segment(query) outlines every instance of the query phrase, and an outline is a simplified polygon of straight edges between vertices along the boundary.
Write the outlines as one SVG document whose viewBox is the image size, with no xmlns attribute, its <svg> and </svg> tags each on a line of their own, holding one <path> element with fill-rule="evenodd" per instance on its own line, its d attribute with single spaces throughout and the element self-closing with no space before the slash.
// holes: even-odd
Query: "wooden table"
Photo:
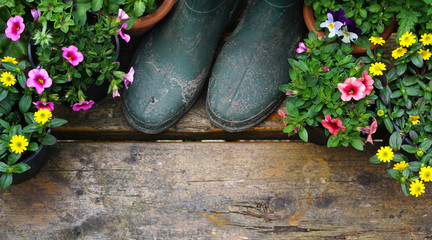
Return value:
<svg viewBox="0 0 432 240">
<path fill-rule="evenodd" d="M 31 180 L 2 191 L 0 195 L 0 239 L 362 239 L 432 239 L 432 215 L 429 211 L 432 204 L 431 185 L 427 185 L 427 193 L 417 198 L 404 196 L 396 182 L 385 173 L 386 166 L 370 164 L 368 160 L 380 145 L 368 146 L 363 153 L 350 148 L 331 148 L 290 139 L 282 132 L 281 119 L 274 113 L 263 123 L 248 131 L 230 134 L 212 126 L 205 115 L 203 98 L 198 102 L 176 126 L 159 135 L 148 135 L 136 131 L 128 125 L 122 114 L 120 99 L 106 98 L 90 111 L 75 113 L 63 106 L 56 106 L 56 116 L 70 119 L 69 124 L 55 130 L 54 134 L 62 141 L 50 148 L 48 161 L 39 174 Z"/>
</svg>

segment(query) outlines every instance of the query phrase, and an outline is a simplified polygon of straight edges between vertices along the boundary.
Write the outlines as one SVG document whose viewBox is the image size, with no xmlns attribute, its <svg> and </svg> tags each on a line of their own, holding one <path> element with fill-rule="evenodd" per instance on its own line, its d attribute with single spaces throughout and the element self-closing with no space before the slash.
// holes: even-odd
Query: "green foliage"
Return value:
<svg viewBox="0 0 432 240">
<path fill-rule="evenodd" d="M 287 92 L 289 96 L 285 102 L 287 112 L 287 116 L 284 120 L 286 125 L 284 132 L 291 134 L 298 132 L 301 139 L 305 141 L 309 141 L 306 126 L 321 127 L 326 115 L 329 115 L 333 119 L 339 119 L 344 127 L 346 127 L 345 132 L 340 128 L 336 135 L 332 134 L 327 130 L 325 130 L 327 136 L 331 136 L 328 140 L 327 147 L 346 146 L 350 145 L 359 150 L 363 150 L 363 146 L 367 136 L 360 130 L 371 126 L 373 113 L 367 109 L 376 98 L 373 89 L 371 93 L 358 101 L 354 100 L 344 101 L 341 98 L 341 93 L 338 88 L 338 84 L 343 83 L 347 78 L 352 77 L 361 78 L 365 68 L 361 63 L 361 59 L 357 58 L 350 54 L 352 50 L 349 44 L 333 42 L 334 38 L 326 38 L 328 39 L 317 38 L 313 32 L 310 32 L 308 36 L 304 41 L 309 50 L 303 53 L 297 54 L 296 59 L 288 59 L 291 66 L 290 73 L 291 82 L 280 87 L 280 91 Z"/>
<path fill-rule="evenodd" d="M 17 174 L 23 173 L 29 169 L 29 165 L 19 162 L 28 156 L 33 151 L 37 151 L 41 145 L 53 145 L 56 141 L 55 137 L 48 133 L 48 129 L 65 124 L 67 121 L 60 119 L 49 120 L 44 124 L 35 122 L 34 112 L 38 111 L 32 103 L 37 97 L 35 93 L 19 80 L 25 77 L 24 70 L 29 65 L 22 61 L 17 64 L 0 60 L 0 76 L 4 73 L 9 73 L 15 78 L 15 82 L 11 86 L 7 86 L 0 81 L 0 173 L 2 173 L 0 180 L 0 187 L 4 189 L 10 186 L 13 181 L 12 173 Z M 17 136 L 22 136 L 29 145 L 21 152 L 16 152 L 17 150 L 11 147 L 12 139 Z"/>
<path fill-rule="evenodd" d="M 319 1 L 311 0 L 305 0 L 304 3 L 308 6 L 312 6 L 316 20 L 315 25 L 316 29 L 321 30 L 320 24 L 327 19 L 327 9 L 335 11 L 343 9 L 345 13 L 345 17 L 353 19 L 362 31 L 362 36 L 377 36 L 382 33 L 385 27 L 391 24 L 393 15 L 393 12 L 389 11 L 389 5 L 386 1 L 370 0 L 323 0 Z M 355 44 L 363 48 L 368 48 L 368 37 L 363 37 L 363 39 L 359 38 Z M 357 44 L 358 40 L 360 44 Z"/>
</svg>

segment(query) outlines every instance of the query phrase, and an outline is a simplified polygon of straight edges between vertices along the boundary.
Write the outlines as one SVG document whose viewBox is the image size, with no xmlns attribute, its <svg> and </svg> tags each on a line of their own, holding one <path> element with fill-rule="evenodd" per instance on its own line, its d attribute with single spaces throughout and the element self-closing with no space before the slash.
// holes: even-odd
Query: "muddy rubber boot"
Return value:
<svg viewBox="0 0 432 240">
<path fill-rule="evenodd" d="M 288 57 L 294 57 L 297 46 L 306 33 L 302 13 L 302 1 L 294 0 L 254 0 L 246 11 L 245 15 L 231 36 L 223 46 L 215 62 L 209 82 L 206 103 L 207 114 L 213 124 L 222 129 L 233 132 L 242 131 L 254 126 L 262 121 L 282 103 L 284 95 L 278 88 L 289 81 L 289 68 Z"/>
<path fill-rule="evenodd" d="M 134 56 L 132 64 L 135 70 L 134 83 L 123 93 L 123 111 L 126 118 L 133 127 L 140 131 L 153 134 L 161 132 L 176 123 L 193 104 L 197 98 L 205 82 L 208 78 L 208 74 L 219 39 L 223 37 L 224 29 L 237 18 L 248 2 L 244 0 L 178 0 L 169 16 L 143 39 Z"/>
</svg>

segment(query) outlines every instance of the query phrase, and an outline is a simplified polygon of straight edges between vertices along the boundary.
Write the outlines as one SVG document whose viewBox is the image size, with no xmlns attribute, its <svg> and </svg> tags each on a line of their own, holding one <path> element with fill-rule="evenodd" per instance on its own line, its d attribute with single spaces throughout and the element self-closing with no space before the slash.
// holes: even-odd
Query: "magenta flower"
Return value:
<svg viewBox="0 0 432 240">
<path fill-rule="evenodd" d="M 365 90 L 364 92 L 365 96 L 370 94 L 374 87 L 373 88 L 374 81 L 370 75 L 369 77 L 367 70 L 366 70 L 362 73 L 362 77 L 357 80 L 360 81 L 365 85 Z"/>
<path fill-rule="evenodd" d="M 134 69 L 135 68 L 131 67 L 129 72 L 126 74 L 125 74 L 123 79 L 124 79 L 125 88 L 128 89 L 128 84 L 132 84 L 134 79 Z"/>
<path fill-rule="evenodd" d="M 24 31 L 25 27 L 23 18 L 20 16 L 14 16 L 16 17 L 11 17 L 7 22 L 7 27 L 5 30 L 6 37 L 12 39 L 10 40 L 15 41 L 19 40 L 20 36 L 20 34 Z"/>
<path fill-rule="evenodd" d="M 365 94 L 364 93 L 366 88 L 365 85 L 354 77 L 351 77 L 346 79 L 344 83 L 338 83 L 338 90 L 342 93 L 341 98 L 344 101 L 350 101 L 352 97 L 356 100 L 360 100 L 360 99 L 364 98 Z"/>
<path fill-rule="evenodd" d="M 38 9 L 31 9 L 31 14 L 34 19 L 35 22 L 38 22 L 39 17 L 42 15 L 41 11 Z"/>
<path fill-rule="evenodd" d="M 75 103 L 72 108 L 73 110 L 74 111 L 87 110 L 91 108 L 93 106 L 94 102 L 95 101 L 92 100 L 88 101 L 80 101 L 79 103 Z"/>
<path fill-rule="evenodd" d="M 278 110 L 278 115 L 283 119 L 281 120 L 285 120 L 286 116 L 283 110 Z"/>
<path fill-rule="evenodd" d="M 117 17 L 119 21 L 126 21 L 130 19 L 127 13 L 123 10 L 119 8 L 118 12 L 118 16 Z"/>
<path fill-rule="evenodd" d="M 328 65 L 327 65 L 323 67 L 322 66 L 322 71 L 325 72 L 329 72 L 330 70 Z"/>
<path fill-rule="evenodd" d="M 126 28 L 127 27 L 127 23 L 123 23 L 121 27 L 118 31 L 119 35 L 120 33 L 121 38 L 125 40 L 127 42 L 131 41 L 130 40 L 130 35 L 127 34 L 122 32 L 122 30 Z"/>
<path fill-rule="evenodd" d="M 328 113 L 323 120 L 321 122 L 324 128 L 328 129 L 331 134 L 336 135 L 338 135 L 337 134 L 340 128 L 343 132 L 347 129 L 343 126 L 341 120 L 337 119 L 331 119 L 330 115 Z"/>
<path fill-rule="evenodd" d="M 377 123 L 376 119 L 373 117 L 372 116 L 373 120 L 372 125 L 361 128 L 360 129 L 363 133 L 368 134 L 367 138 L 365 142 L 365 143 L 368 142 L 372 144 L 373 144 L 372 133 L 373 135 L 376 131 L 378 126 Z"/>
<path fill-rule="evenodd" d="M 40 101 L 36 101 L 38 102 L 33 102 L 33 103 L 36 107 L 38 110 L 43 109 L 47 109 L 52 112 L 54 109 L 54 103 L 52 102 Z"/>
<path fill-rule="evenodd" d="M 27 87 L 34 87 L 39 95 L 40 94 L 44 91 L 45 88 L 49 88 L 52 84 L 52 80 L 49 76 L 47 71 L 44 69 L 34 69 L 30 71 L 29 70 L 28 77 L 29 77 L 26 82 Z"/>
<path fill-rule="evenodd" d="M 309 50 L 306 46 L 304 42 L 300 42 L 299 45 L 299 46 L 296 51 L 296 52 L 300 54 L 300 53 L 307 52 Z"/>
<path fill-rule="evenodd" d="M 70 62 L 73 66 L 77 66 L 80 62 L 82 62 L 84 58 L 82 53 L 78 51 L 78 49 L 76 46 L 72 45 L 71 44 L 68 48 L 64 47 L 62 47 L 63 52 L 62 56 Z"/>
<path fill-rule="evenodd" d="M 113 91 L 113 96 L 112 94 L 113 98 L 120 97 L 119 88 L 118 90 L 117 86 L 114 86 Z"/>
</svg>

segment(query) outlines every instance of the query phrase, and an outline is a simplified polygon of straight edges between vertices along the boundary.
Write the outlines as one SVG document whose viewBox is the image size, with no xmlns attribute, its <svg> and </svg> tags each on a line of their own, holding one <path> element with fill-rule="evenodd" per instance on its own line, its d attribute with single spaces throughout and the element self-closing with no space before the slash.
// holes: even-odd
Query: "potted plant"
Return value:
<svg viewBox="0 0 432 240">
<path fill-rule="evenodd" d="M 326 1 L 320 1 L 306 0 L 303 11 L 305 23 L 309 30 L 313 31 L 318 35 L 325 36 L 324 31 L 330 30 L 329 23 L 335 23 L 335 28 L 331 30 L 345 42 L 352 42 L 354 50 L 351 54 L 360 54 L 365 53 L 367 49 L 372 48 L 373 50 L 374 45 L 370 45 L 368 39 L 371 35 L 376 37 L 381 36 L 385 41 L 389 38 L 396 24 L 393 17 L 394 12 L 390 11 L 387 2 L 371 1 L 342 1 L 338 0 Z M 331 20 L 328 18 L 330 13 Z"/>
<path fill-rule="evenodd" d="M 92 0 L 90 5 L 89 3 L 82 1 L 77 1 L 78 11 L 84 13 L 89 10 L 100 12 L 103 15 L 109 15 L 113 16 L 117 14 L 119 9 L 122 9 L 124 14 L 128 18 L 125 23 L 125 28 L 130 35 L 139 36 L 145 33 L 151 29 L 168 14 L 174 5 L 175 0 L 134 0 L 130 1 L 120 0 L 110 0 L 106 1 L 98 0 Z"/>
<path fill-rule="evenodd" d="M 399 44 L 392 52 L 392 60 L 393 66 L 379 78 L 379 97 L 376 102 L 378 121 L 383 122 L 391 135 L 388 141 L 388 146 L 381 147 L 376 154 L 369 160 L 373 163 L 386 163 L 389 168 L 386 172 L 401 183 L 402 192 L 407 196 L 412 195 L 417 197 L 425 192 L 425 182 L 432 181 L 432 147 L 432 68 L 431 55 L 432 33 L 425 33 L 421 35 L 408 31 L 399 38 Z"/>
<path fill-rule="evenodd" d="M 346 146 L 351 146 L 362 151 L 365 142 L 373 143 L 372 134 L 376 132 L 377 124 L 372 106 L 376 98 L 374 87 L 374 80 L 369 74 L 361 59 L 355 57 L 350 53 L 353 49 L 349 43 L 334 41 L 334 37 L 318 37 L 311 31 L 306 39 L 300 43 L 297 52 L 296 59 L 288 59 L 291 66 L 290 73 L 291 82 L 280 87 L 288 97 L 285 102 L 287 114 L 280 112 L 286 125 L 284 132 L 289 134 L 298 133 L 301 139 L 307 142 L 309 138 L 310 129 L 320 128 L 322 133 L 328 136 L 327 147 Z"/>
<path fill-rule="evenodd" d="M 119 64 L 116 59 L 119 51 L 118 41 L 115 40 L 118 34 L 126 41 L 129 37 L 125 32 L 122 24 L 125 20 L 119 16 L 112 18 L 95 13 L 88 13 L 84 23 L 82 18 L 75 8 L 72 1 L 65 2 L 54 0 L 40 0 L 36 1 L 23 0 L 15 2 L 9 12 L 17 15 L 9 14 L 9 24 L 20 24 L 20 33 L 10 28 L 5 29 L 6 36 L 13 41 L 18 41 L 22 38 L 30 40 L 28 55 L 37 63 L 29 73 L 28 87 L 32 88 L 38 94 L 41 101 L 45 103 L 62 102 L 70 104 L 75 111 L 90 109 L 95 101 L 87 96 L 90 88 L 95 87 L 97 91 L 110 94 L 114 97 L 120 96 L 119 90 L 122 86 L 121 82 L 128 84 L 133 81 L 133 68 L 127 74 L 119 70 Z M 108 86 L 104 89 L 96 86 L 103 86 L 104 81 Z"/>
<path fill-rule="evenodd" d="M 4 189 L 10 186 L 12 182 L 17 183 L 24 181 L 32 177 L 38 172 L 45 161 L 46 146 L 55 144 L 56 138 L 50 134 L 50 129 L 67 123 L 64 119 L 53 118 L 52 114 L 53 106 L 40 104 L 32 90 L 26 86 L 26 81 L 25 70 L 27 66 L 25 61 L 17 62 L 16 58 L 6 56 L 1 59 L 0 72 L 0 176 L 0 187 Z"/>
</svg>

